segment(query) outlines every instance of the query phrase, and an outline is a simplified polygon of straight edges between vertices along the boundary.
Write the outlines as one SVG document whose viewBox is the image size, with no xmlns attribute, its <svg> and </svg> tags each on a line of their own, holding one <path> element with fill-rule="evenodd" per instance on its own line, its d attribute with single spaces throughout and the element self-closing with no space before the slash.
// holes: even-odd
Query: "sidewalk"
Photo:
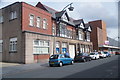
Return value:
<svg viewBox="0 0 120 80">
<path fill-rule="evenodd" d="M 16 73 L 27 71 L 36 69 L 41 68 L 45 68 L 43 67 L 48 66 L 48 61 L 44 61 L 42 62 L 29 64 L 24 64 L 10 63 L 2 63 L 3 65 L 4 66 L 0 67 L 0 71 L 2 71 L 2 75 L 5 75 L 13 73 L 15 74 Z"/>
</svg>

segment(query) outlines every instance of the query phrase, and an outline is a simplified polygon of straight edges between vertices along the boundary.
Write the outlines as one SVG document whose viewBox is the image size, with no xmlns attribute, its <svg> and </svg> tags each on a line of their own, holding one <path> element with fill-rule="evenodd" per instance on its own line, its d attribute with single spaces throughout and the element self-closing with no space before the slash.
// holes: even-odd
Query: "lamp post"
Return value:
<svg viewBox="0 0 120 80">
<path fill-rule="evenodd" d="M 67 7 L 68 7 L 69 11 L 73 11 L 74 7 L 72 7 L 72 4 L 74 3 L 71 3 L 69 4 L 63 8 L 60 12 L 64 12 L 63 11 L 65 12 Z M 55 54 L 55 42 L 56 44 L 55 38 L 57 34 L 52 37 L 54 37 L 53 46 L 53 54 Z M 61 21 L 57 19 L 57 16 L 56 19 L 56 33 L 57 31 L 57 26 L 59 26 L 60 22 Z M 60 34 L 60 33 L 59 32 L 59 34 Z"/>
</svg>

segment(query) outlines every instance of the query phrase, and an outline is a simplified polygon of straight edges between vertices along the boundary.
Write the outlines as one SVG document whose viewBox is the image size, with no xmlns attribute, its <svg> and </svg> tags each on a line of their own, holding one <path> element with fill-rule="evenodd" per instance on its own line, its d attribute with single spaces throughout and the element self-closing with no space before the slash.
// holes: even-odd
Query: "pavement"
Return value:
<svg viewBox="0 0 120 80">
<path fill-rule="evenodd" d="M 38 63 L 24 64 L 12 63 L 0 62 L 0 64 L 3 66 L 0 66 L 0 70 L 1 74 L 0 72 L 1 75 L 5 75 L 13 73 L 17 73 L 21 72 L 28 71 L 40 68 L 41 67 L 42 68 L 47 65 L 48 65 L 48 61 L 42 61 Z"/>
</svg>

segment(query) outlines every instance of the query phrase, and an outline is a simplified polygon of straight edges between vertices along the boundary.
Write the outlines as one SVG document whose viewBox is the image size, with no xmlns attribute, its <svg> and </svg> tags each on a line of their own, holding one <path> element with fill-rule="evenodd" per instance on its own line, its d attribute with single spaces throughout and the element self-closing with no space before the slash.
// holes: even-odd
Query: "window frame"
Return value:
<svg viewBox="0 0 120 80">
<path fill-rule="evenodd" d="M 36 26 L 37 28 L 41 28 L 41 20 L 42 22 L 41 17 L 38 16 L 37 18 L 36 16 Z M 38 20 L 39 17 L 39 21 Z M 39 22 L 39 26 L 38 25 Z"/>
<path fill-rule="evenodd" d="M 29 15 L 29 26 L 34 27 L 34 24 L 35 20 L 34 22 L 35 15 L 30 13 Z M 31 16 L 33 16 L 33 19 L 30 19 Z M 32 23 L 30 21 L 33 20 Z"/>
<path fill-rule="evenodd" d="M 34 43 L 36 40 L 33 40 L 33 50 L 33 54 L 49 54 L 50 50 L 49 51 L 50 47 L 50 43 L 49 40 L 38 40 L 38 43 L 40 44 L 36 45 Z M 46 48 L 49 50 L 47 51 L 49 52 L 45 53 L 41 50 L 45 49 Z M 46 47 L 45 42 L 49 43 L 48 44 Z M 43 44 L 40 43 L 43 42 Z M 39 50 L 39 52 L 36 51 Z"/>
<path fill-rule="evenodd" d="M 42 23 L 43 21 L 43 29 L 47 29 L 48 27 L 48 20 L 45 18 L 44 17 Z"/>
<path fill-rule="evenodd" d="M 17 50 L 17 39 L 18 41 L 17 37 L 11 37 L 13 38 L 9 38 L 9 52 L 16 52 Z"/>
</svg>

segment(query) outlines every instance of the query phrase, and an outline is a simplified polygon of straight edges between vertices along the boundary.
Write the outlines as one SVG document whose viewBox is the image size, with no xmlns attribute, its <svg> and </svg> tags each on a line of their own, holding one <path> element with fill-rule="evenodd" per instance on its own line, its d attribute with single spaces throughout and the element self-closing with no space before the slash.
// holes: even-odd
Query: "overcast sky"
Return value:
<svg viewBox="0 0 120 80">
<path fill-rule="evenodd" d="M 116 37 L 118 36 L 118 0 L 55 0 L 57 1 L 53 0 L 1 0 L 0 4 L 0 8 L 1 8 L 17 1 L 24 1 L 34 6 L 36 5 L 38 1 L 39 1 L 44 4 L 54 9 L 59 11 L 63 9 L 66 5 L 72 2 L 73 2 L 74 10 L 75 11 L 70 12 L 69 10 L 68 12 L 69 16 L 75 19 L 82 19 L 80 18 L 84 19 L 85 23 L 86 22 L 97 20 L 101 20 L 100 19 L 106 22 L 107 28 L 107 34 L 109 37 L 117 39 Z"/>
</svg>

